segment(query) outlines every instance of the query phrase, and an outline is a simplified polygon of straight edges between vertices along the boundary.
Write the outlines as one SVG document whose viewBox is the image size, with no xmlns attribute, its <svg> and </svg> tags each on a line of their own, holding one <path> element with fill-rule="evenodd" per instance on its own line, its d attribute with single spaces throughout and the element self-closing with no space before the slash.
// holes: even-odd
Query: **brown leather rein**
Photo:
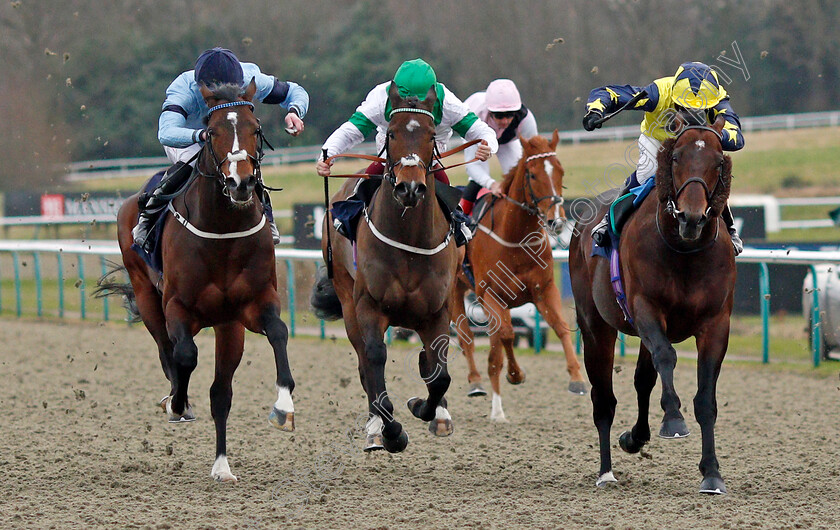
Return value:
<svg viewBox="0 0 840 530">
<path fill-rule="evenodd" d="M 325 161 L 328 165 L 336 158 L 353 158 L 366 160 L 387 165 L 387 159 L 373 155 L 357 154 L 337 154 L 327 158 Z M 446 152 L 433 156 L 433 162 L 441 160 L 464 150 L 480 142 L 480 139 L 474 139 Z M 331 174 L 330 177 L 339 178 L 359 178 L 382 177 L 379 175 L 369 175 L 362 173 L 355 173 L 353 174 Z M 430 168 L 430 172 L 450 169 L 478 161 L 477 157 L 469 161 L 456 164 L 444 167 Z"/>
</svg>

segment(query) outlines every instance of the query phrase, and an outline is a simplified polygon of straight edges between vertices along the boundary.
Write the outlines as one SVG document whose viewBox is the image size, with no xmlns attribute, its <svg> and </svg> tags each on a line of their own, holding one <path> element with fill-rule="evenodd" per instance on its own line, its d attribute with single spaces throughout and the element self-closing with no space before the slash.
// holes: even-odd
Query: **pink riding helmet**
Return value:
<svg viewBox="0 0 840 530">
<path fill-rule="evenodd" d="M 498 79 L 491 82 L 488 86 L 486 91 L 485 102 L 488 110 L 492 112 L 502 112 L 517 111 L 521 109 L 522 105 L 520 94 L 516 86 L 512 80 L 506 79 Z"/>
</svg>

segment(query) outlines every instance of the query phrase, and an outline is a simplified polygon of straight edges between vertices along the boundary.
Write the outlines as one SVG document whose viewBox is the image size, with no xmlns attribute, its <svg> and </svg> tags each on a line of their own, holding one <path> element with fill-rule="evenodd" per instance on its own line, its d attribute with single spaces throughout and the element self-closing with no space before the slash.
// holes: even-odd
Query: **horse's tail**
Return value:
<svg viewBox="0 0 840 530">
<path fill-rule="evenodd" d="M 129 322 L 141 322 L 141 317 L 136 302 L 136 297 L 132 286 L 130 282 L 122 282 L 112 276 L 116 274 L 123 272 L 127 273 L 126 268 L 122 265 L 111 261 L 107 261 L 111 267 L 97 282 L 97 287 L 92 294 L 95 298 L 104 298 L 108 296 L 123 296 L 123 305 L 127 312 L 127 316 L 126 320 Z"/>
<path fill-rule="evenodd" d="M 342 318 L 342 308 L 332 280 L 328 276 L 326 267 L 322 266 L 318 270 L 315 283 L 314 283 L 310 299 L 310 304 L 316 316 L 323 320 L 337 320 Z"/>
</svg>

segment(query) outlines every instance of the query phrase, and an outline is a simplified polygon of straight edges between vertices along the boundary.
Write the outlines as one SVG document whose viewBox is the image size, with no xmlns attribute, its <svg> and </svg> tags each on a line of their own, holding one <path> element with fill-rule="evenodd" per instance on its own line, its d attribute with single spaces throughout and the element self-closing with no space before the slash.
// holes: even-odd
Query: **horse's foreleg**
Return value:
<svg viewBox="0 0 840 530">
<path fill-rule="evenodd" d="M 390 452 L 401 452 L 407 446 L 408 437 L 401 425 L 394 417 L 394 408 L 386 389 L 385 380 L 385 367 L 387 359 L 387 350 L 383 339 L 388 323 L 387 318 L 378 311 L 366 295 L 357 304 L 357 319 L 364 343 L 364 382 L 369 404 L 370 419 L 367 424 L 368 439 L 377 432 L 381 432 L 383 447 Z"/>
<path fill-rule="evenodd" d="M 659 436 L 670 439 L 676 439 L 688 436 L 689 432 L 683 416 L 680 410 L 681 402 L 675 388 L 673 376 L 677 360 L 676 352 L 665 334 L 664 325 L 664 319 L 659 311 L 643 298 L 637 297 L 634 302 L 634 310 L 637 330 L 644 345 L 651 352 L 653 364 L 661 379 L 662 385 L 661 405 L 664 415 Z"/>
<path fill-rule="evenodd" d="M 578 324 L 581 330 L 584 350 L 584 362 L 591 385 L 591 400 L 593 404 L 593 420 L 599 435 L 600 469 L 596 485 L 601 486 L 617 481 L 612 473 L 610 439 L 610 433 L 615 414 L 616 400 L 613 389 L 613 379 L 614 349 L 617 332 L 602 319 L 593 304 L 588 313 L 590 319 L 585 318 L 582 301 L 576 308 Z"/>
<path fill-rule="evenodd" d="M 241 360 L 244 348 L 244 326 L 238 323 L 215 326 L 216 348 L 215 379 L 210 389 L 211 413 L 215 423 L 216 433 L 216 456 L 211 473 L 211 477 L 220 482 L 237 482 L 237 477 L 232 474 L 228 462 L 226 452 L 226 425 L 231 405 L 233 393 L 232 388 L 233 375 Z"/>
<path fill-rule="evenodd" d="M 694 400 L 695 415 L 701 428 L 702 444 L 702 456 L 699 467 L 704 477 L 700 487 L 700 493 L 722 494 L 727 492 L 721 475 L 715 449 L 714 431 L 717 414 L 716 386 L 722 362 L 728 347 L 730 316 L 728 312 L 712 324 L 707 325 L 703 333 L 697 335 L 698 357 L 698 390 Z"/>
<path fill-rule="evenodd" d="M 287 354 L 288 330 L 286 325 L 281 319 L 279 313 L 279 305 L 270 304 L 262 310 L 260 317 L 260 323 L 274 351 L 276 371 L 276 385 L 277 397 L 269 417 L 269 423 L 278 429 L 289 432 L 294 430 L 294 408 L 292 396 L 295 385 L 291 372 Z"/>
<path fill-rule="evenodd" d="M 488 317 L 488 333 L 490 337 L 490 351 L 488 357 L 488 373 L 493 391 L 491 403 L 490 421 L 507 422 L 502 406 L 500 375 L 503 368 L 505 350 L 512 347 L 514 336 L 511 323 L 510 311 L 499 302 L 493 295 L 482 298 L 482 303 L 484 310 Z M 515 373 L 521 378 L 521 374 L 517 366 Z"/>
<path fill-rule="evenodd" d="M 165 403 L 174 393 L 175 387 L 174 383 L 175 379 L 173 353 L 173 345 L 167 332 L 166 323 L 161 301 L 161 296 L 148 280 L 147 277 L 143 276 L 145 281 L 132 283 L 137 305 L 145 326 L 152 336 L 158 346 L 160 362 L 165 375 L 170 384 L 170 393 L 160 403 Z"/>
<path fill-rule="evenodd" d="M 176 423 L 182 421 L 193 421 L 195 417 L 189 404 L 188 395 L 188 388 L 191 375 L 197 365 L 198 359 L 198 349 L 193 338 L 191 319 L 185 309 L 176 301 L 170 301 L 165 310 L 169 338 L 173 345 L 173 362 L 172 369 L 174 390 L 170 398 L 161 403 L 169 415 L 169 422 Z"/>
<path fill-rule="evenodd" d="M 562 315 L 562 298 L 556 285 L 552 283 L 536 301 L 538 310 L 561 340 L 566 360 L 566 368 L 571 380 L 568 389 L 572 394 L 581 395 L 586 395 L 586 386 L 571 338 L 572 334 L 568 324 Z M 539 333 L 540 329 L 535 331 Z"/>
<path fill-rule="evenodd" d="M 469 384 L 468 397 L 483 396 L 487 394 L 481 384 L 481 376 L 477 368 L 474 356 L 475 346 L 474 335 L 470 327 L 470 320 L 466 314 L 464 302 L 464 296 L 466 289 L 462 282 L 456 280 L 456 286 L 453 287 L 450 299 L 450 305 L 451 319 L 454 324 L 458 339 L 459 346 L 467 361 L 469 370 L 468 379 Z"/>
<path fill-rule="evenodd" d="M 445 314 L 439 316 L 435 323 L 427 327 L 417 330 L 423 343 L 424 347 L 419 356 L 419 366 L 420 374 L 427 386 L 428 392 L 428 398 L 424 400 L 420 398 L 413 398 L 408 401 L 408 406 L 414 416 L 430 423 L 429 428 L 432 433 L 437 436 L 449 436 L 453 431 L 451 417 L 447 409 L 447 403 L 444 396 L 450 384 L 451 380 L 447 367 L 447 357 L 449 341 L 449 320 L 448 311 L 444 311 Z"/>
<path fill-rule="evenodd" d="M 631 431 L 626 431 L 619 437 L 619 446 L 628 453 L 638 453 L 641 449 L 650 439 L 650 430 L 648 417 L 651 392 L 656 382 L 657 374 L 652 362 L 649 350 L 642 343 L 635 371 L 634 384 L 637 395 L 638 409 L 638 415 L 637 420 Z"/>
</svg>

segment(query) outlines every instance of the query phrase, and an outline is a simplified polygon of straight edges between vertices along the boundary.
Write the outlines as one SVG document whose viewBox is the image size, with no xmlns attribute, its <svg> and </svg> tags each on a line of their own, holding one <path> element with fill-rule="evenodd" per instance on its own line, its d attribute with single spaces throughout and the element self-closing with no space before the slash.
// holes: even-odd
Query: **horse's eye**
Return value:
<svg viewBox="0 0 840 530">
<path fill-rule="evenodd" d="M 395 139 L 395 135 L 392 131 L 388 131 L 388 138 L 391 139 Z"/>
<path fill-rule="evenodd" d="M 678 162 L 678 158 L 677 155 L 672 155 L 671 159 L 672 163 L 676 164 Z"/>
</svg>

